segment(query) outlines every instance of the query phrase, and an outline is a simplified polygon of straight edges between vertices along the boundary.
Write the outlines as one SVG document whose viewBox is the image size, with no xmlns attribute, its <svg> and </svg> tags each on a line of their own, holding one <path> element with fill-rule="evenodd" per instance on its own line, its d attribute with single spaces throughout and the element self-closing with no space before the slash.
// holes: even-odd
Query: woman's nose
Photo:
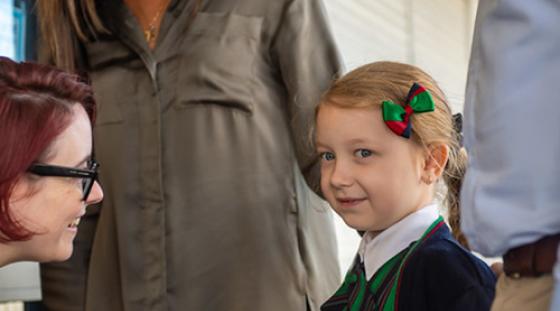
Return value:
<svg viewBox="0 0 560 311">
<path fill-rule="evenodd" d="M 103 197 L 103 191 L 100 185 L 97 181 L 95 181 L 91 191 L 86 200 L 86 205 L 89 205 L 98 203 L 102 201 Z"/>
</svg>

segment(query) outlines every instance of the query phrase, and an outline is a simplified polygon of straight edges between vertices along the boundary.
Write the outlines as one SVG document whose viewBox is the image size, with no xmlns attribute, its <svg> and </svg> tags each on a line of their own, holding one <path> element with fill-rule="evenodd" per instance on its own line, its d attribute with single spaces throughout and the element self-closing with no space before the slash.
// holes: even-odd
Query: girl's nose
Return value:
<svg viewBox="0 0 560 311">
<path fill-rule="evenodd" d="M 103 191 L 100 185 L 97 181 L 95 181 L 91 191 L 86 200 L 86 205 L 89 205 L 99 203 L 103 198 Z"/>
<path fill-rule="evenodd" d="M 353 179 L 350 172 L 346 166 L 341 162 L 337 161 L 334 166 L 333 171 L 330 178 L 330 183 L 333 187 L 337 187 L 338 188 L 351 186 L 353 182 Z"/>
</svg>

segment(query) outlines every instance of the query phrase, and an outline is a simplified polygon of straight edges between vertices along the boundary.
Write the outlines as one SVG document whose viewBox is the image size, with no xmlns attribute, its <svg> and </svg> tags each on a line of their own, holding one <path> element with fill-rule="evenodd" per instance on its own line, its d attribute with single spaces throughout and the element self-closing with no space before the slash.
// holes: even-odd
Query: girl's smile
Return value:
<svg viewBox="0 0 560 311">
<path fill-rule="evenodd" d="M 361 198 L 360 198 L 340 197 L 339 199 L 337 196 L 336 200 L 341 207 L 344 208 L 351 208 L 367 200 L 367 197 Z"/>
</svg>

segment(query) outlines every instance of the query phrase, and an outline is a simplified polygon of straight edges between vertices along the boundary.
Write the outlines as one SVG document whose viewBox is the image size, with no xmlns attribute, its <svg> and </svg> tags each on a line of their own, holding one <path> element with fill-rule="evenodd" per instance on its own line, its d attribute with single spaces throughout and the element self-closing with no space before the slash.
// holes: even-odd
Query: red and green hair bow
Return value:
<svg viewBox="0 0 560 311">
<path fill-rule="evenodd" d="M 411 88 L 408 94 L 406 103 L 404 107 L 391 101 L 383 101 L 382 106 L 384 122 L 392 131 L 398 135 L 406 138 L 410 138 L 411 132 L 411 127 L 410 116 L 414 113 L 421 113 L 434 111 L 435 105 L 431 93 L 418 83 L 414 83 Z"/>
</svg>

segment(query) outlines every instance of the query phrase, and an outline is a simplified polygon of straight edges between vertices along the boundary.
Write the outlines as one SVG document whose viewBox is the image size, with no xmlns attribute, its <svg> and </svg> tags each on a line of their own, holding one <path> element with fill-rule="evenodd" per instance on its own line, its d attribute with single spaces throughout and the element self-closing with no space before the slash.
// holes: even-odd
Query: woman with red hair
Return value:
<svg viewBox="0 0 560 311">
<path fill-rule="evenodd" d="M 96 179 L 98 165 L 92 157 L 92 125 L 95 115 L 95 105 L 90 86 L 79 81 L 78 77 L 46 66 L 29 63 L 17 63 L 0 56 L 0 266 L 20 260 L 47 261 L 59 261 L 68 259 L 72 252 L 72 244 L 80 218 L 85 212 L 86 206 L 101 201 L 104 196 Z"/>
</svg>

